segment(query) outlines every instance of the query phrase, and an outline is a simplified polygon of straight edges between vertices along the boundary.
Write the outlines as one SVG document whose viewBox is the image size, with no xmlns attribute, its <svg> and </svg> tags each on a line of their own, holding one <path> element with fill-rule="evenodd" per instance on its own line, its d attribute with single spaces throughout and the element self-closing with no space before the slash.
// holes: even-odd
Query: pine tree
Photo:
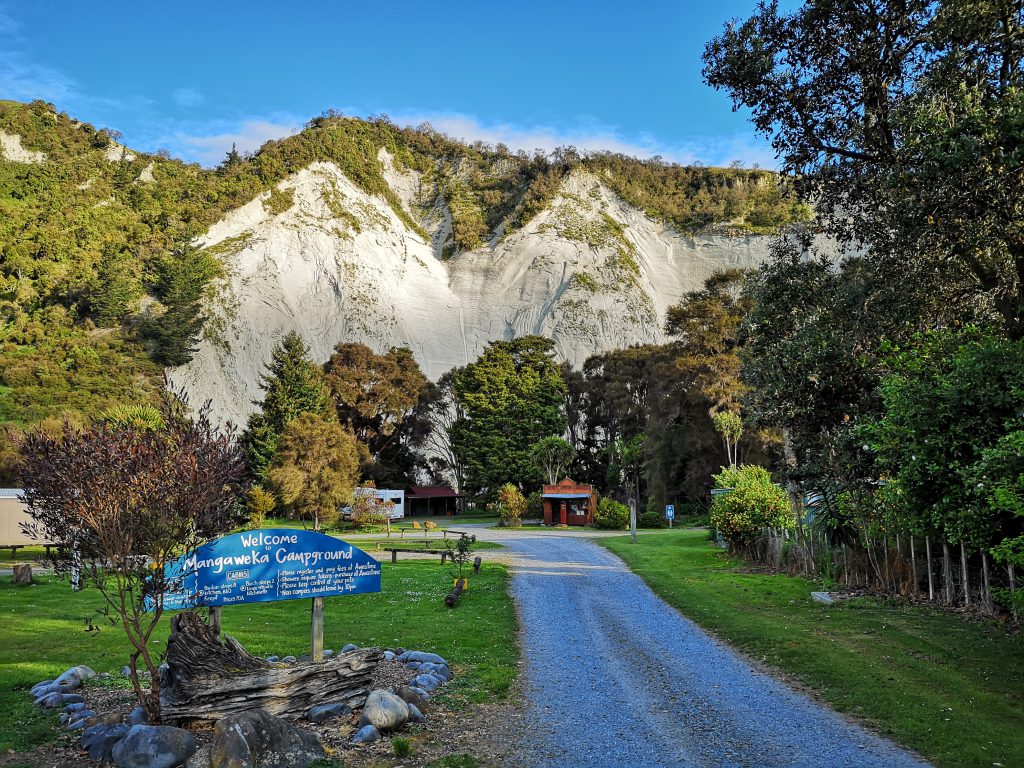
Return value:
<svg viewBox="0 0 1024 768">
<path fill-rule="evenodd" d="M 288 332 L 274 351 L 261 380 L 261 387 L 265 393 L 263 401 L 254 403 L 260 406 L 260 411 L 250 417 L 241 440 L 251 474 L 260 481 L 265 480 L 267 470 L 275 456 L 281 436 L 289 423 L 303 413 L 310 413 L 318 416 L 334 418 L 321 368 L 309 359 L 309 348 L 296 332 Z"/>
</svg>

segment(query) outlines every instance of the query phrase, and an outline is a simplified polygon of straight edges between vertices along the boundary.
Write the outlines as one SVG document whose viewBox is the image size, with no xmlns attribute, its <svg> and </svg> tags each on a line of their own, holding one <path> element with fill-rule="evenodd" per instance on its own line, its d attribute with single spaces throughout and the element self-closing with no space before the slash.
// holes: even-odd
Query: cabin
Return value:
<svg viewBox="0 0 1024 768">
<path fill-rule="evenodd" d="M 569 478 L 565 478 L 556 485 L 544 485 L 541 493 L 543 504 L 545 525 L 560 525 L 581 526 L 592 525 L 597 508 L 597 494 L 591 485 L 581 485 Z"/>
<path fill-rule="evenodd" d="M 29 514 L 27 505 L 24 499 L 22 489 L 0 488 L 0 549 L 10 549 L 13 555 L 18 549 L 28 546 L 38 546 L 44 543 L 27 535 L 22 528 L 22 524 L 31 523 L 32 519 Z"/>
<path fill-rule="evenodd" d="M 406 497 L 409 516 L 426 515 L 443 515 L 452 516 L 458 513 L 461 509 L 464 496 L 454 491 L 451 487 L 442 485 L 434 486 L 412 486 Z"/>
</svg>

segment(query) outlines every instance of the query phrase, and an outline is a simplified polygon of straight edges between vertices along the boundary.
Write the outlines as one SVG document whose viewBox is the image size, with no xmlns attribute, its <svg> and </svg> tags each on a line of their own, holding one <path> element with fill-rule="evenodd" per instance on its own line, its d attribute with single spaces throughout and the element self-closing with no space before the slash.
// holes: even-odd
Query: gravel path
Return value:
<svg viewBox="0 0 1024 768">
<path fill-rule="evenodd" d="M 500 540 L 514 552 L 513 593 L 521 612 L 528 707 L 524 750 L 520 757 L 524 765 L 542 767 L 716 766 L 770 768 L 777 766 L 926 766 L 923 762 L 773 679 L 715 640 L 654 595 L 619 559 L 589 541 L 552 535 L 502 535 Z"/>
</svg>

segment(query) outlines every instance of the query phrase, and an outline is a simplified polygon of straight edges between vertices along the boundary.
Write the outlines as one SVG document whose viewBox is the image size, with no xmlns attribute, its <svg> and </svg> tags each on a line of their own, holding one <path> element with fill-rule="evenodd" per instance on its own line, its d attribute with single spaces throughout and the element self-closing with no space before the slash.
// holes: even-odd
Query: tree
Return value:
<svg viewBox="0 0 1024 768">
<path fill-rule="evenodd" d="M 298 517 L 311 519 L 315 531 L 337 520 L 341 506 L 350 500 L 359 476 L 359 451 L 354 436 L 334 420 L 321 415 L 305 412 L 289 422 L 281 436 L 277 453 L 267 476 L 282 502 Z"/>
<path fill-rule="evenodd" d="M 806 3 L 790 14 L 780 13 L 777 1 L 763 3 L 749 20 L 732 24 L 706 46 L 704 76 L 711 85 L 729 91 L 736 106 L 749 108 L 756 128 L 768 137 L 805 197 L 813 198 L 822 226 L 845 242 L 867 244 L 871 259 L 902 265 L 901 284 L 910 286 L 917 277 L 937 272 L 963 295 L 983 300 L 1013 339 L 1024 335 L 1024 233 L 1019 226 L 1019 201 L 1024 195 L 1024 174 L 1019 174 L 1021 137 L 1019 116 L 1024 100 L 1021 60 L 1024 49 L 1024 13 L 1019 3 L 988 0 L 934 3 L 923 0 L 908 2 L 838 0 Z"/>
<path fill-rule="evenodd" d="M 154 291 L 165 309 L 163 313 L 147 319 L 140 324 L 140 333 L 154 344 L 152 357 L 157 362 L 170 367 L 180 366 L 189 362 L 196 351 L 196 344 L 206 320 L 202 307 L 202 301 L 207 284 L 222 271 L 219 264 L 210 254 L 194 248 L 186 248 L 165 257 L 158 264 Z"/>
<path fill-rule="evenodd" d="M 419 447 L 430 428 L 424 416 L 429 407 L 427 401 L 431 393 L 429 383 L 408 348 L 396 347 L 381 356 L 359 343 L 341 343 L 324 366 L 325 377 L 340 423 L 346 426 L 369 450 L 371 463 L 363 470 L 379 482 L 408 483 L 415 470 Z"/>
<path fill-rule="evenodd" d="M 280 437 L 288 424 L 303 412 L 326 417 L 330 412 L 329 397 L 320 368 L 310 360 L 308 347 L 296 332 L 288 332 L 273 352 L 265 372 L 261 377 L 261 386 L 265 393 L 263 401 L 257 404 L 261 410 L 250 417 L 242 437 L 242 442 L 250 472 L 255 479 L 262 481 L 276 453 Z"/>
<path fill-rule="evenodd" d="M 527 508 L 527 501 L 520 489 L 511 483 L 507 483 L 500 488 L 498 495 L 498 504 L 501 526 L 517 528 L 521 527 L 523 516 Z"/>
<path fill-rule="evenodd" d="M 569 466 L 575 457 L 575 450 L 566 440 L 557 436 L 549 436 L 535 443 L 531 449 L 531 456 L 539 469 L 543 472 L 549 483 L 553 485 Z"/>
<path fill-rule="evenodd" d="M 539 476 L 530 456 L 530 447 L 545 436 L 564 433 L 566 426 L 563 400 L 565 384 L 554 358 L 554 342 L 541 337 L 530 336 L 510 341 L 499 341 L 489 344 L 479 359 L 454 373 L 455 393 L 464 414 L 452 427 L 452 444 L 465 471 L 465 486 L 468 493 L 494 496 L 501 485 L 509 482 L 521 487 L 534 481 Z"/>
<path fill-rule="evenodd" d="M 34 429 L 21 441 L 19 469 L 32 522 L 27 531 L 40 540 L 70 544 L 51 555 L 56 574 L 80 573 L 102 595 L 108 617 L 121 626 L 134 650 L 128 660 L 133 689 L 153 722 L 160 722 L 160 662 L 150 641 L 163 615 L 164 594 L 169 588 L 164 567 L 244 519 L 238 500 L 243 490 L 244 462 L 232 434 L 215 429 L 205 408 L 196 419 L 184 418 L 165 408 L 163 425 L 152 427 L 97 421 L 80 430 L 68 426 L 57 436 Z M 140 661 L 151 677 L 150 689 L 144 692 L 140 679 Z"/>
<path fill-rule="evenodd" d="M 117 326 L 137 305 L 143 294 L 137 262 L 128 252 L 107 251 L 97 266 L 96 278 L 89 296 L 89 303 L 99 325 L 105 327 Z"/>
<path fill-rule="evenodd" d="M 715 429 L 722 437 L 729 465 L 735 467 L 738 461 L 738 444 L 743 432 L 743 424 L 742 419 L 737 413 L 730 411 L 711 412 L 711 416 Z"/>
</svg>

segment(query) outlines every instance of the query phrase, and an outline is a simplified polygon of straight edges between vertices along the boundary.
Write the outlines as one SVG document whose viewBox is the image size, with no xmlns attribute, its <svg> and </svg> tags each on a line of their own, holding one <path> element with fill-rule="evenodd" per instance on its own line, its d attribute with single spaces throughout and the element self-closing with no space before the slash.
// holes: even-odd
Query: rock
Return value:
<svg viewBox="0 0 1024 768">
<path fill-rule="evenodd" d="M 293 664 L 297 662 L 297 658 L 292 655 L 283 657 L 280 661 L 282 663 L 289 664 Z"/>
<path fill-rule="evenodd" d="M 33 703 L 34 706 L 40 706 L 44 708 L 50 709 L 62 706 L 64 705 L 63 694 L 57 692 L 46 694 L 36 699 Z"/>
<path fill-rule="evenodd" d="M 356 644 L 349 643 L 341 648 L 340 653 L 344 654 L 359 648 Z"/>
<path fill-rule="evenodd" d="M 77 694 L 62 694 L 61 698 L 64 705 L 69 705 L 81 703 L 84 703 L 84 699 L 81 695 Z"/>
<path fill-rule="evenodd" d="M 126 733 L 114 746 L 111 754 L 118 768 L 174 768 L 185 763 L 196 750 L 196 742 L 192 734 L 185 730 L 173 727 L 138 724 L 129 727 Z"/>
<path fill-rule="evenodd" d="M 406 653 L 406 649 L 399 647 L 397 648 L 392 649 L 394 654 L 398 657 L 399 657 Z"/>
<path fill-rule="evenodd" d="M 433 671 L 432 674 L 441 678 L 444 682 L 448 682 L 453 676 L 453 674 L 449 667 L 445 665 L 437 666 Z"/>
<path fill-rule="evenodd" d="M 265 660 L 270 663 L 275 663 L 279 661 L 280 657 L 276 655 L 271 655 L 273 656 L 267 656 Z"/>
<path fill-rule="evenodd" d="M 353 736 L 351 740 L 353 744 L 371 743 L 377 741 L 381 738 L 380 732 L 372 725 L 367 725 L 360 728 Z"/>
<path fill-rule="evenodd" d="M 38 688 L 32 690 L 31 693 L 37 699 L 41 699 L 49 695 L 56 694 L 64 694 L 73 689 L 54 683 Z"/>
<path fill-rule="evenodd" d="M 387 732 L 398 730 L 405 725 L 409 717 L 408 707 L 405 701 L 397 695 L 389 691 L 377 689 L 373 691 L 368 695 L 361 714 L 359 722 L 360 727 L 372 724 L 378 731 Z"/>
<path fill-rule="evenodd" d="M 335 654 L 334 650 L 329 649 L 325 649 L 323 652 L 323 656 L 324 660 L 332 658 Z"/>
<path fill-rule="evenodd" d="M 392 651 L 386 650 L 383 655 L 384 660 L 391 661 L 395 659 L 397 655 Z"/>
<path fill-rule="evenodd" d="M 313 706 L 309 711 L 306 718 L 311 722 L 316 723 L 320 723 L 343 716 L 351 714 L 352 710 L 348 705 L 341 703 L 328 704 Z"/>
<path fill-rule="evenodd" d="M 34 697 L 38 697 L 38 691 L 46 687 L 54 684 L 55 680 L 45 680 L 33 685 L 30 691 Z"/>
<path fill-rule="evenodd" d="M 145 724 L 148 723 L 148 716 L 144 707 L 138 706 L 129 713 L 126 720 L 129 725 Z"/>
<path fill-rule="evenodd" d="M 70 719 L 68 724 L 67 729 L 71 731 L 84 729 L 87 725 L 88 719 L 95 714 L 91 710 L 87 710 L 77 714 L 77 718 Z"/>
<path fill-rule="evenodd" d="M 410 689 L 416 692 L 422 698 L 424 702 L 429 701 L 430 697 L 427 691 L 419 687 L 413 685 L 409 685 Z"/>
<path fill-rule="evenodd" d="M 414 723 L 421 723 L 426 721 L 426 717 L 422 713 L 416 705 L 412 703 L 408 703 L 409 717 L 409 722 Z"/>
<path fill-rule="evenodd" d="M 398 657 L 399 661 L 406 662 L 432 663 L 442 665 L 447 665 L 447 661 L 442 657 L 436 654 L 417 651 L 407 651 Z"/>
<path fill-rule="evenodd" d="M 409 662 L 405 665 L 410 669 L 416 671 L 420 668 L 421 664 L 420 662 L 413 662 Z"/>
<path fill-rule="evenodd" d="M 298 662 L 305 663 L 310 662 L 312 659 L 311 655 L 307 654 L 302 654 L 297 659 Z"/>
<path fill-rule="evenodd" d="M 86 680 L 96 677 L 96 672 L 87 666 L 82 665 L 70 668 L 60 675 L 53 683 L 66 686 L 69 690 L 78 687 Z"/>
<path fill-rule="evenodd" d="M 70 713 L 77 713 L 87 708 L 87 706 L 83 701 L 78 703 L 70 703 L 65 706 L 65 710 Z"/>
<path fill-rule="evenodd" d="M 84 731 L 81 738 L 81 746 L 88 751 L 90 759 L 104 762 L 109 762 L 114 746 L 128 733 L 130 726 L 124 724 L 108 725 L 104 724 L 91 727 Z"/>
<path fill-rule="evenodd" d="M 127 665 L 122 667 L 121 672 L 122 677 L 131 678 L 131 667 Z"/>
<path fill-rule="evenodd" d="M 828 605 L 828 604 L 832 604 L 836 601 L 829 592 L 815 591 L 811 593 L 812 599 L 817 602 Z"/>
<path fill-rule="evenodd" d="M 411 681 L 411 685 L 422 689 L 429 693 L 444 683 L 444 681 L 432 674 L 425 674 L 423 675 L 419 675 Z"/>
<path fill-rule="evenodd" d="M 216 725 L 210 751 L 209 768 L 305 768 L 312 763 L 325 758 L 325 751 L 316 735 L 262 710 L 256 709 L 221 719 Z"/>
<path fill-rule="evenodd" d="M 404 685 L 396 688 L 394 692 L 408 704 L 413 704 L 418 706 L 426 703 L 427 699 L 425 699 L 423 694 L 426 693 L 422 689 L 414 688 L 408 685 Z"/>
</svg>

